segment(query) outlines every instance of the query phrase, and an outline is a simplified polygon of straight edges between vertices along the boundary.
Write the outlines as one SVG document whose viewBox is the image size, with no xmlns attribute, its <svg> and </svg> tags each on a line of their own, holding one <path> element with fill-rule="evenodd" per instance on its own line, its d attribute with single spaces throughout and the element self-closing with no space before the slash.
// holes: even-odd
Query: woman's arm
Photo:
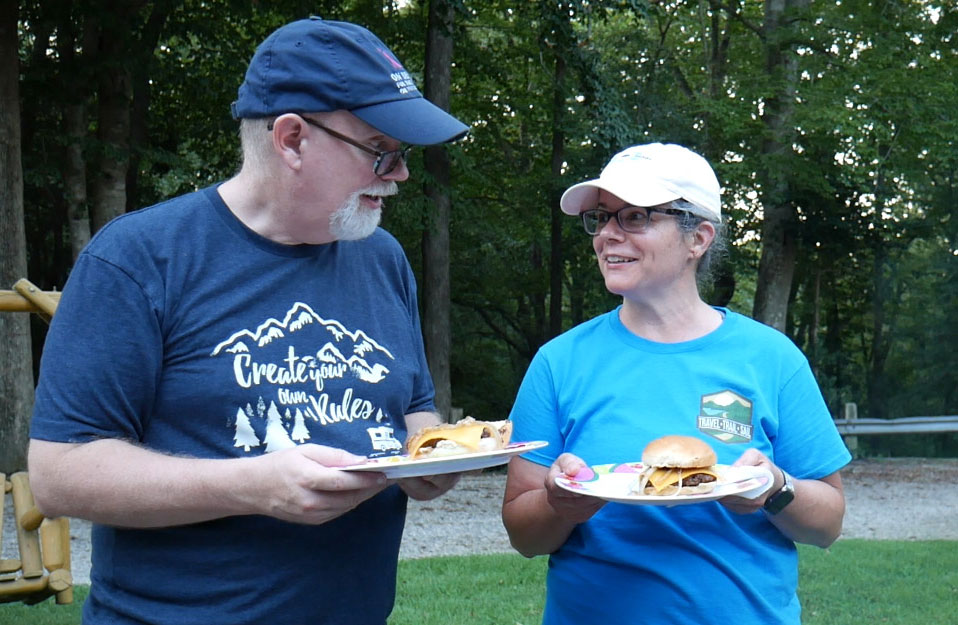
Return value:
<svg viewBox="0 0 958 625">
<path fill-rule="evenodd" d="M 793 479 L 795 494 L 793 501 L 777 514 L 769 514 L 768 519 L 786 536 L 796 542 L 816 545 L 823 548 L 828 547 L 840 536 L 845 509 L 845 502 L 840 472 L 836 472 L 819 479 Z M 774 477 L 773 485 L 764 495 L 753 500 L 733 496 L 722 498 L 721 503 L 736 513 L 750 513 L 761 509 L 770 495 L 779 491 L 784 483 L 783 470 L 775 465 L 763 454 L 755 449 L 748 449 L 733 465 L 761 466 L 769 470 Z"/>
<path fill-rule="evenodd" d="M 824 548 L 830 546 L 841 534 L 845 505 L 840 473 L 836 472 L 820 479 L 793 479 L 795 490 L 794 501 L 777 514 L 768 516 L 769 520 L 787 536 L 796 542 L 811 544 Z"/>
<path fill-rule="evenodd" d="M 603 500 L 571 493 L 555 485 L 555 477 L 561 475 L 572 476 L 586 466 L 581 459 L 571 454 L 561 454 L 549 468 L 518 457 L 510 461 L 506 487 L 502 509 L 502 518 L 513 547 L 526 557 L 548 554 L 556 551 L 564 544 L 575 527 L 593 516 L 605 504 Z"/>
</svg>

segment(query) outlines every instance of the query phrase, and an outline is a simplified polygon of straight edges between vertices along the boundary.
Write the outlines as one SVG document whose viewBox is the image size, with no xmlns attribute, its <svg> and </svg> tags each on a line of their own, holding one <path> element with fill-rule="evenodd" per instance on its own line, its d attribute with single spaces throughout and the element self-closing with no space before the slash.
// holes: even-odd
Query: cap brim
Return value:
<svg viewBox="0 0 958 625">
<path fill-rule="evenodd" d="M 415 145 L 431 145 L 444 143 L 456 140 L 468 133 L 470 128 L 423 97 L 392 101 L 350 110 L 350 112 L 378 130 L 404 143 Z"/>
<path fill-rule="evenodd" d="M 576 184 L 566 190 L 560 200 L 560 208 L 564 213 L 575 216 L 584 210 L 595 208 L 597 204 L 600 190 L 605 190 L 631 205 L 640 206 L 657 206 L 680 198 L 681 196 L 661 186 L 653 181 L 643 184 L 633 181 L 619 185 L 599 179 Z"/>
</svg>

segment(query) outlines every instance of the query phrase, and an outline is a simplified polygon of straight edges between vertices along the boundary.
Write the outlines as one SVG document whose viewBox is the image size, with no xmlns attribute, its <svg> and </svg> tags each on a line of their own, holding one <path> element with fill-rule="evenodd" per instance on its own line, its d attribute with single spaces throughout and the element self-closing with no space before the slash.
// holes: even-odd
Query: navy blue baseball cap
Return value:
<svg viewBox="0 0 958 625">
<path fill-rule="evenodd" d="M 467 126 L 423 97 L 408 72 L 384 43 L 367 29 L 351 23 L 323 20 L 319 16 L 290 23 L 277 29 L 257 48 L 231 109 L 234 119 L 259 118 L 290 113 L 348 111 L 378 130 L 402 142 L 415 145 L 432 145 L 459 139 L 469 131 Z"/>
</svg>

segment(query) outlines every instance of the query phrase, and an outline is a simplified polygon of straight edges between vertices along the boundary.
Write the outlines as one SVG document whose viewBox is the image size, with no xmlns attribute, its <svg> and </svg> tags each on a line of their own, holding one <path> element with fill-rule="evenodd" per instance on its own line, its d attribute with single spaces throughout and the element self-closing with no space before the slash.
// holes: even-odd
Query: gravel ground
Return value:
<svg viewBox="0 0 958 625">
<path fill-rule="evenodd" d="M 887 459 L 883 460 L 856 460 L 843 470 L 847 507 L 842 538 L 913 540 L 958 540 L 958 525 L 954 521 L 954 514 L 958 507 L 958 459 L 931 460 L 915 459 Z M 479 475 L 465 475 L 456 488 L 441 498 L 427 502 L 410 502 L 406 528 L 400 554 L 401 559 L 482 553 L 513 552 L 498 515 L 506 475 L 500 471 L 488 471 Z M 75 583 L 89 584 L 89 523 L 78 520 L 71 520 L 73 575 Z M 12 503 L 8 495 L 5 507 L 2 558 L 18 558 L 12 516 Z"/>
</svg>

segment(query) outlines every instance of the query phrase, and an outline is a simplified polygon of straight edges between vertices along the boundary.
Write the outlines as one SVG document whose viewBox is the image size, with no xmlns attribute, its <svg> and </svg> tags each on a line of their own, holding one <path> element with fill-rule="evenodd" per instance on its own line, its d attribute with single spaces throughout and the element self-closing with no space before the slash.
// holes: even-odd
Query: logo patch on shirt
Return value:
<svg viewBox="0 0 958 625">
<path fill-rule="evenodd" d="M 752 402 L 732 391 L 725 390 L 720 392 L 701 396 L 700 411 L 697 420 L 697 426 L 700 431 L 726 443 L 740 443 L 752 441 Z"/>
</svg>

